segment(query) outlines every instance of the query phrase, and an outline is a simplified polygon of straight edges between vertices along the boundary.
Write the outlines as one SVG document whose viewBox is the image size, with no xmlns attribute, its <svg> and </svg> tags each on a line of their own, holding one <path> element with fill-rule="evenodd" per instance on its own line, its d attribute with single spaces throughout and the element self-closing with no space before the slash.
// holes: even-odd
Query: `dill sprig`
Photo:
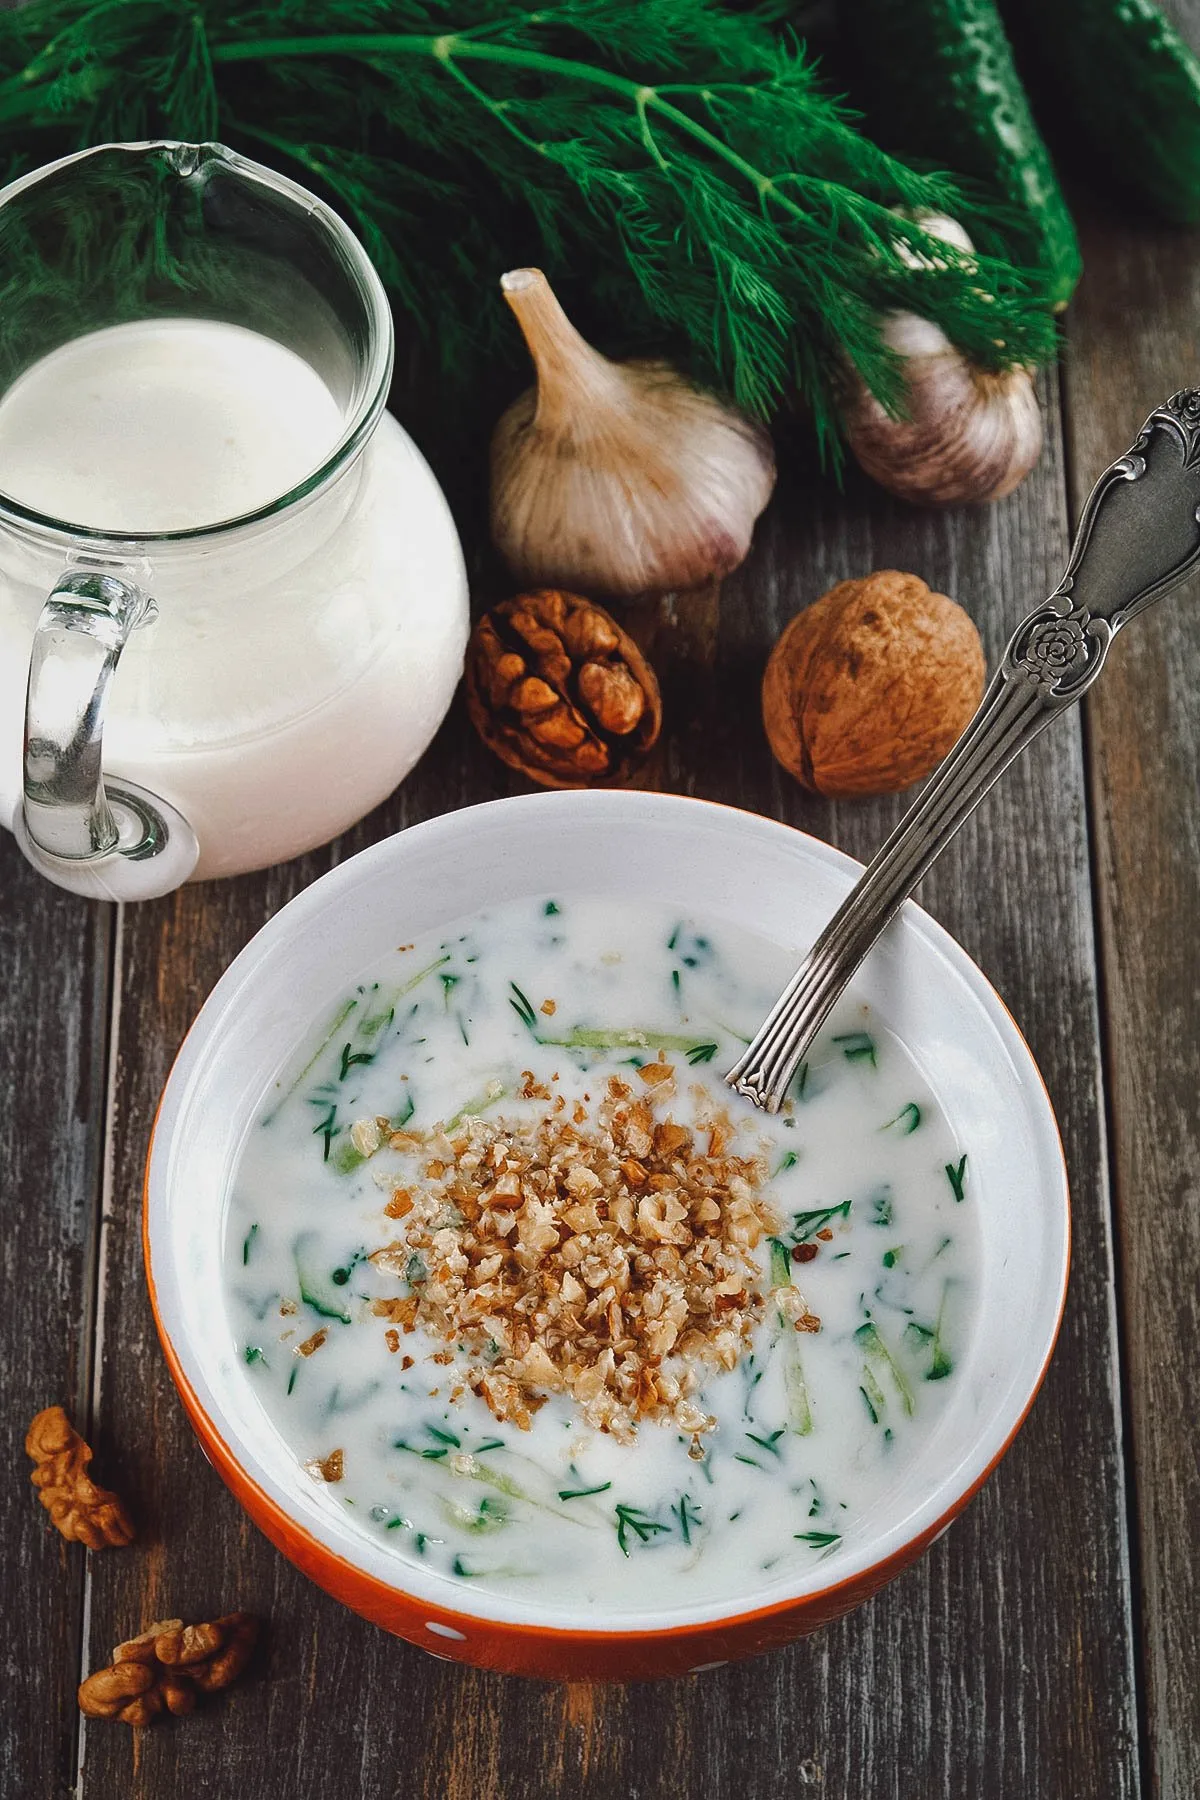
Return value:
<svg viewBox="0 0 1200 1800">
<path fill-rule="evenodd" d="M 464 390 L 498 361 L 520 364 L 520 345 L 490 287 L 505 268 L 524 261 L 543 265 L 579 319 L 611 350 L 666 349 L 761 417 L 797 393 L 807 403 L 822 447 L 836 449 L 838 390 L 848 364 L 892 407 L 902 400 L 897 364 L 880 339 L 879 314 L 901 306 L 935 320 L 967 355 L 987 369 L 1034 363 L 1052 353 L 1054 330 L 1032 277 L 992 257 L 967 258 L 927 238 L 907 213 L 948 211 L 970 225 L 977 208 L 942 175 L 915 172 L 875 147 L 824 89 L 804 48 L 770 29 L 771 7 L 727 12 L 717 0 L 554 0 L 534 11 L 491 0 L 36 0 L 0 17 L 0 174 L 7 176 L 72 146 L 156 136 L 222 140 L 323 190 L 362 234 L 400 312 Z"/>
</svg>

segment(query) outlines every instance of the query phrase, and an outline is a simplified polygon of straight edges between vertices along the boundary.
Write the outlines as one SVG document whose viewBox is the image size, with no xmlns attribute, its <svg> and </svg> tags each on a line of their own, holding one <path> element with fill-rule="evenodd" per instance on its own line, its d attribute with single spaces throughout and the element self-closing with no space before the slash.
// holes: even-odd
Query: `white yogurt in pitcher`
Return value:
<svg viewBox="0 0 1200 1800">
<path fill-rule="evenodd" d="M 388 955 L 320 1022 L 266 1094 L 235 1169 L 226 1228 L 226 1304 L 242 1367 L 263 1408 L 262 1430 L 279 1434 L 323 1500 L 396 1554 L 460 1582 L 593 1611 L 723 1600 L 839 1556 L 927 1447 L 970 1352 L 980 1254 L 968 1158 L 904 1047 L 861 1007 L 842 1012 L 819 1041 L 781 1116 L 767 1119 L 730 1095 L 721 1080 L 787 974 L 780 951 L 728 926 L 679 916 L 657 906 L 547 897 L 506 904 Z M 520 1160 L 537 1133 L 555 1144 L 553 1168 Z"/>
<path fill-rule="evenodd" d="M 155 533 L 194 528 L 251 513 L 290 491 L 327 459 L 343 433 L 343 413 L 315 369 L 286 346 L 238 325 L 176 318 L 131 323 L 86 335 L 59 347 L 24 373 L 0 399 L 0 489 L 35 511 L 82 526 L 116 532 Z"/>
<path fill-rule="evenodd" d="M 158 616 L 132 636 L 111 686 L 105 735 L 105 767 L 169 799 L 185 814 L 201 842 L 197 878 L 264 866 L 326 841 L 383 799 L 410 769 L 438 726 L 458 680 L 467 628 L 466 576 L 449 510 L 426 464 L 397 423 L 385 414 L 361 457 L 323 493 L 268 522 L 191 543 L 155 546 L 149 565 L 131 560 L 127 577 L 149 589 Z M 193 530 L 252 512 L 293 489 L 328 460 L 346 425 L 339 405 L 316 371 L 286 346 L 238 326 L 198 319 L 133 322 L 90 334 L 55 350 L 23 374 L 0 399 L 0 491 L 52 518 L 116 534 Z M 9 824 L 20 790 L 21 737 L 30 646 L 38 612 L 64 562 L 63 546 L 22 533 L 0 534 L 0 820 Z"/>
</svg>

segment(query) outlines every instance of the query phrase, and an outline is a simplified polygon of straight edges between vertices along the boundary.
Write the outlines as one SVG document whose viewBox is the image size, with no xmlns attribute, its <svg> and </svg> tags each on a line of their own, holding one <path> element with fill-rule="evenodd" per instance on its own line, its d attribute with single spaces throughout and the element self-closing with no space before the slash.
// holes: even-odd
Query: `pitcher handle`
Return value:
<svg viewBox="0 0 1200 1800">
<path fill-rule="evenodd" d="M 62 576 L 42 609 L 34 637 L 27 693 L 23 798 L 14 820 L 14 832 L 28 860 L 52 881 L 74 892 L 112 900 L 146 899 L 167 893 L 185 881 L 195 866 L 200 850 L 194 833 L 181 812 L 132 782 L 104 780 L 102 738 L 109 685 L 131 631 L 154 617 L 154 602 L 134 584 L 106 571 L 69 570 Z"/>
</svg>

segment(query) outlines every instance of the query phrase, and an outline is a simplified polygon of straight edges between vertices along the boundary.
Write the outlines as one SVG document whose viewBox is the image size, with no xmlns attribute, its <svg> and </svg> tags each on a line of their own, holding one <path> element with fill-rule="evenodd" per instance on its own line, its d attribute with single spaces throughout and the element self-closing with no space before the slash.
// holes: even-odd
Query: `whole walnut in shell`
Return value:
<svg viewBox="0 0 1200 1800">
<path fill-rule="evenodd" d="M 888 570 L 841 583 L 790 621 L 769 657 L 763 684 L 763 721 L 774 756 L 803 786 L 828 797 L 857 797 L 903 790 L 933 770 L 961 735 L 981 701 L 986 669 L 978 632 L 964 609 L 914 575 Z"/>
</svg>

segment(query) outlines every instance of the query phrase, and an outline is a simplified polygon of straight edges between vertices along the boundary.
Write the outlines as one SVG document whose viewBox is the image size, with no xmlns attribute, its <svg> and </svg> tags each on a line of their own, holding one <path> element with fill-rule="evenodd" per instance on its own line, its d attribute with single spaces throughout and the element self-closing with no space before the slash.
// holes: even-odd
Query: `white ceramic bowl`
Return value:
<svg viewBox="0 0 1200 1800">
<path fill-rule="evenodd" d="M 606 1617 L 474 1590 L 403 1562 L 352 1528 L 304 1474 L 267 1422 L 240 1364 L 221 1300 L 223 1223 L 230 1176 L 242 1139 L 272 1078 L 317 1017 L 390 947 L 492 904 L 532 894 L 644 895 L 761 933 L 798 957 L 854 882 L 859 865 L 813 838 L 754 815 L 661 793 L 570 792 L 509 799 L 439 817 L 372 847 L 331 872 L 287 905 L 247 946 L 215 988 L 182 1048 L 163 1096 L 146 1174 L 145 1262 L 160 1332 L 174 1377 L 206 1451 L 257 1523 L 304 1571 L 356 1610 L 434 1652 L 497 1668 L 546 1676 L 631 1678 L 683 1672 L 789 1640 L 856 1605 L 919 1554 L 965 1504 L 1010 1444 L 1043 1378 L 1060 1322 L 1068 1267 L 1069 1217 L 1064 1161 L 1052 1109 L 1031 1054 L 996 992 L 953 939 L 911 902 L 863 967 L 857 993 L 905 1041 L 971 1156 L 971 1204 L 980 1209 L 983 1273 L 975 1334 L 927 1448 L 852 1542 L 799 1579 L 753 1581 L 735 1607 L 695 1599 L 674 1609 Z"/>
</svg>

